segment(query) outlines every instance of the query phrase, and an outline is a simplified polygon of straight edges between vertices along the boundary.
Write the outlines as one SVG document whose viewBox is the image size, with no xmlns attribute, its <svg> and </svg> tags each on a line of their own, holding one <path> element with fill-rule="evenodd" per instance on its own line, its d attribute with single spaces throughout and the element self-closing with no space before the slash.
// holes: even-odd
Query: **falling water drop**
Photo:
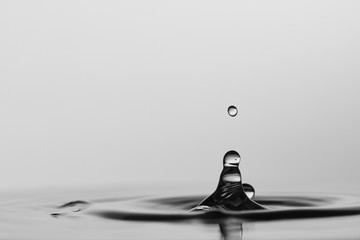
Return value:
<svg viewBox="0 0 360 240">
<path fill-rule="evenodd" d="M 235 117 L 237 115 L 238 111 L 236 107 L 232 105 L 228 107 L 228 113 L 231 117 Z"/>
</svg>

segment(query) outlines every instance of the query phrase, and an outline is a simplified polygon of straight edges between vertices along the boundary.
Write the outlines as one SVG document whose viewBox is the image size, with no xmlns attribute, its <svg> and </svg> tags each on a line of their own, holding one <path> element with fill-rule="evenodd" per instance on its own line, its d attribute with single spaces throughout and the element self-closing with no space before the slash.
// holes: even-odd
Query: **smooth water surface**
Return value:
<svg viewBox="0 0 360 240">
<path fill-rule="evenodd" d="M 297 193 L 291 194 L 259 194 L 253 199 L 268 209 L 265 210 L 238 212 L 224 210 L 196 212 L 188 212 L 194 207 L 206 196 L 179 188 L 179 194 L 163 194 L 167 192 L 174 192 L 174 188 L 158 190 L 154 188 L 127 188 L 123 187 L 105 188 L 95 188 L 87 189 L 70 190 L 64 189 L 15 193 L 2 193 L 0 203 L 0 239 L 340 239 L 358 239 L 360 235 L 360 198 L 353 196 Z"/>
</svg>

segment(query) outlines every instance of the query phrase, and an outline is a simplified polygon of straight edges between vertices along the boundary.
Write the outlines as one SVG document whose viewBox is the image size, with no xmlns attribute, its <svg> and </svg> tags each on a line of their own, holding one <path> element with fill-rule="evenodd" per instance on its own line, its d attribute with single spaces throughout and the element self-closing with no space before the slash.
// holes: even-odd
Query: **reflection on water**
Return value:
<svg viewBox="0 0 360 240">
<path fill-rule="evenodd" d="M 240 155 L 234 151 L 229 151 L 224 157 L 223 161 L 224 165 L 216 190 L 206 198 L 199 194 L 191 195 L 180 194 L 173 196 L 164 196 L 154 195 L 155 187 L 138 189 L 132 187 L 124 188 L 76 190 L 70 193 L 66 190 L 60 191 L 55 189 L 38 193 L 22 193 L 11 195 L 2 194 L 0 200 L 0 239 L 90 239 L 124 239 L 186 239 L 221 239 L 228 240 L 253 239 L 359 239 L 360 235 L 360 198 L 356 197 L 340 195 L 309 194 L 291 195 L 265 195 L 255 196 L 255 190 L 250 184 L 242 184 L 242 177 L 238 167 L 240 160 Z"/>
<path fill-rule="evenodd" d="M 219 223 L 219 226 L 221 235 L 221 239 L 226 240 L 241 240 L 243 236 L 243 222 L 237 219 L 230 219 L 228 220 L 223 221 L 225 222 Z"/>
<path fill-rule="evenodd" d="M 201 195 L 193 195 L 187 196 L 182 192 L 174 196 L 155 196 L 149 195 L 141 196 L 147 189 L 128 189 L 115 188 L 111 189 L 90 189 L 86 191 L 46 191 L 38 193 L 26 193 L 12 196 L 3 194 L 0 201 L 0 239 L 105 239 L 134 239 L 247 239 L 357 239 L 360 235 L 360 230 L 358 226 L 360 222 L 360 198 L 340 195 L 308 194 L 288 195 L 269 195 L 255 196 L 254 200 L 268 209 L 264 210 L 254 210 L 238 212 L 224 209 L 213 209 L 209 211 L 201 211 L 189 212 L 188 210 L 195 207 L 205 197 Z M 150 191 L 156 191 L 153 187 Z"/>
<path fill-rule="evenodd" d="M 290 228 L 284 230 L 288 230 L 292 228 L 298 229 L 305 225 L 317 222 L 328 223 L 346 216 L 350 219 L 352 215 L 360 215 L 360 199 L 355 197 L 345 197 L 321 195 L 318 196 L 263 196 L 256 199 L 261 205 L 265 205 L 268 209 L 264 210 L 232 211 L 221 209 L 212 209 L 208 211 L 202 211 L 186 212 L 186 210 L 194 206 L 201 197 L 198 196 L 188 197 L 153 198 L 139 199 L 142 204 L 135 204 L 134 201 L 127 203 L 133 206 L 144 206 L 147 210 L 140 208 L 129 211 L 131 207 L 125 204 L 124 209 L 105 209 L 89 211 L 88 214 L 107 219 L 122 221 L 148 222 L 169 223 L 180 224 L 189 223 L 193 224 L 218 225 L 221 235 L 221 239 L 242 239 L 244 233 L 243 224 L 267 224 L 276 223 L 279 236 L 288 236 L 281 234 L 281 227 L 284 223 L 283 219 L 291 219 L 293 223 Z M 322 230 L 321 233 L 328 237 L 327 232 Z M 360 222 L 360 217 L 356 217 L 357 223 Z M 355 228 L 355 225 L 349 225 L 348 228 Z M 311 234 L 304 238 L 311 238 Z"/>
<path fill-rule="evenodd" d="M 360 222 L 360 198 L 348 196 L 303 194 L 299 195 L 265 195 L 255 196 L 255 190 L 251 185 L 242 183 L 242 177 L 239 169 L 240 155 L 235 151 L 230 151 L 224 155 L 223 167 L 216 190 L 206 198 L 197 194 L 188 196 L 180 194 L 173 196 L 156 196 L 152 193 L 146 196 L 143 188 L 137 193 L 133 187 L 126 189 L 90 189 L 86 191 L 76 191 L 71 194 L 59 191 L 28 195 L 24 194 L 10 196 L 2 195 L 0 202 L 0 239 L 7 239 L 103 239 L 105 235 L 107 239 L 171 239 L 180 237 L 184 239 L 214 239 L 214 233 L 220 234 L 220 239 L 229 240 L 249 239 L 249 234 L 256 235 L 251 239 L 267 239 L 271 238 L 282 239 L 335 239 L 342 238 L 356 239 L 360 237 L 358 226 Z M 153 186 L 146 191 L 156 191 Z"/>
<path fill-rule="evenodd" d="M 224 157 L 224 165 L 216 190 L 206 198 L 202 195 L 186 195 L 179 191 L 179 195 L 171 196 L 164 196 L 154 195 L 155 187 L 137 189 L 133 187 L 124 188 L 76 190 L 72 192 L 65 190 L 60 191 L 55 189 L 38 193 L 22 193 L 11 195 L 2 194 L 0 200 L 0 239 L 90 239 L 124 239 L 186 239 L 221 239 L 228 240 L 251 239 L 360 239 L 360 198 L 351 196 L 318 194 L 278 195 L 255 195 L 255 190 L 250 184 L 242 184 L 242 178 L 238 166 L 240 162 L 240 155 L 234 151 L 229 151 Z M 186 188 L 185 193 L 190 189 Z"/>
</svg>

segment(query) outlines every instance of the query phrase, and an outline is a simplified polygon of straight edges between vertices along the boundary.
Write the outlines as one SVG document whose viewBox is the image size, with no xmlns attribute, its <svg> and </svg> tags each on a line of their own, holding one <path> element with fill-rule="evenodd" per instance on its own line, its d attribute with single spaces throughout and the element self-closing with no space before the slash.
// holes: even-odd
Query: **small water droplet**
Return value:
<svg viewBox="0 0 360 240">
<path fill-rule="evenodd" d="M 254 198 L 255 195 L 255 191 L 254 187 L 249 184 L 245 183 L 243 183 L 243 188 L 245 192 L 249 199 L 250 197 L 250 199 Z"/>
<path fill-rule="evenodd" d="M 226 153 L 223 159 L 224 168 L 225 167 L 237 167 L 239 164 L 241 159 L 240 155 L 236 151 L 232 150 Z"/>
<path fill-rule="evenodd" d="M 231 117 L 235 117 L 237 115 L 238 111 L 238 109 L 234 106 L 232 105 L 228 107 L 228 113 Z"/>
</svg>

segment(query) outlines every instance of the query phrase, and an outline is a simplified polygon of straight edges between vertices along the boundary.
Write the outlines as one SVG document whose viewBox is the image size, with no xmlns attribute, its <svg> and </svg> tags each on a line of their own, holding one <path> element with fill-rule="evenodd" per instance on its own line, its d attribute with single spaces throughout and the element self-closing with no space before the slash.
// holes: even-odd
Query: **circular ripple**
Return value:
<svg viewBox="0 0 360 240">
<path fill-rule="evenodd" d="M 223 209 L 214 209 L 209 211 L 197 212 L 188 212 L 188 210 L 197 205 L 204 197 L 200 196 L 152 198 L 145 198 L 133 200 L 120 204 L 120 208 L 108 210 L 100 210 L 89 212 L 91 214 L 105 218 L 111 219 L 135 221 L 172 221 L 197 220 L 205 222 L 210 222 L 230 218 L 236 218 L 245 221 L 262 221 L 290 219 L 315 218 L 333 217 L 342 216 L 356 215 L 360 214 L 360 201 L 359 197 L 330 195 L 302 196 L 297 196 L 260 196 L 254 200 L 268 208 L 264 210 L 230 211 Z"/>
</svg>

